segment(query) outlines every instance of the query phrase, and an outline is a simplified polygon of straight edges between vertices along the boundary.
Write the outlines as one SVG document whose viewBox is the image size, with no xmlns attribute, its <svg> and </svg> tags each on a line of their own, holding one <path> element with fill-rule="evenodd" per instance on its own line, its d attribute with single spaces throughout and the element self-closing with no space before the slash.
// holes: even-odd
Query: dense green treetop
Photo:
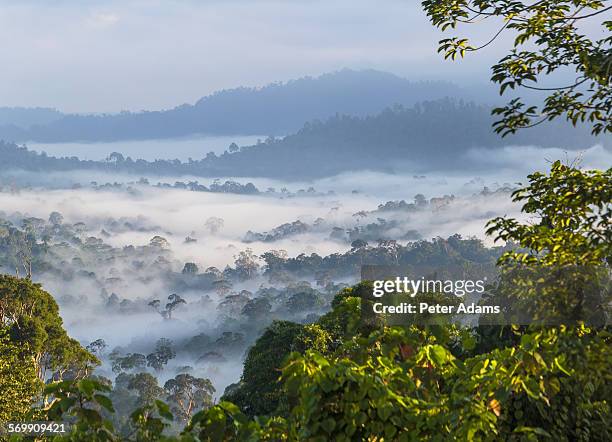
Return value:
<svg viewBox="0 0 612 442">
<path fill-rule="evenodd" d="M 21 279 L 6 275 L 0 275 L 0 325 L 8 331 L 11 341 L 19 345 L 23 345 L 27 352 L 34 360 L 38 376 L 44 382 L 52 375 L 55 379 L 62 379 L 65 375 L 73 378 L 87 376 L 99 362 L 97 358 L 86 350 L 75 340 L 69 337 L 64 329 L 57 304 L 53 297 L 36 284 L 27 279 Z"/>
</svg>

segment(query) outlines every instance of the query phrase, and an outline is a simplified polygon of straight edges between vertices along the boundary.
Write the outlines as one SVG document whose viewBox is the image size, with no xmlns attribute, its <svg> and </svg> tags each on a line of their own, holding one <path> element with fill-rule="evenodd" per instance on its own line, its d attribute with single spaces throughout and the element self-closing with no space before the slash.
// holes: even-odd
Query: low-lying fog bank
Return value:
<svg viewBox="0 0 612 442">
<path fill-rule="evenodd" d="M 559 158 L 576 159 L 558 150 L 519 147 L 500 150 L 494 156 L 488 151 L 471 151 L 473 162 L 481 166 L 477 171 L 384 173 L 365 171 L 348 173 L 309 182 L 284 182 L 270 179 L 228 178 L 195 181 L 193 177 L 139 177 L 79 171 L 43 174 L 15 171 L 0 174 L 0 270 L 9 274 L 20 268 L 17 256 L 31 257 L 34 279 L 57 298 L 68 332 L 85 344 L 102 338 L 106 344 L 99 373 L 111 378 L 121 371 L 153 369 L 138 365 L 139 357 L 153 352 L 160 338 L 171 339 L 176 355 L 156 374 L 162 381 L 186 370 L 212 380 L 219 396 L 227 385 L 239 379 L 244 353 L 273 318 L 307 322 L 326 311 L 337 290 L 358 280 L 360 264 L 410 262 L 439 248 L 461 260 L 492 266 L 499 253 L 483 232 L 488 219 L 506 215 L 525 219 L 511 200 L 511 191 L 534 170 L 546 170 L 550 161 Z M 597 145 L 582 154 L 584 167 L 608 167 L 612 162 L 612 154 Z"/>
</svg>

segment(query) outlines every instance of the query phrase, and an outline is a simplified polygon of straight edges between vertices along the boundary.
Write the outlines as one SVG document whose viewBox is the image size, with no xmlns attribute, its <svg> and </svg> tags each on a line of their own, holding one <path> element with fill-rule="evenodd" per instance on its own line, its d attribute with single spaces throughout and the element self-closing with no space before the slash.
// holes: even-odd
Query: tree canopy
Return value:
<svg viewBox="0 0 612 442">
<path fill-rule="evenodd" d="M 157 381 L 145 374 L 122 374 L 114 391 L 105 383 L 93 378 L 51 383 L 44 392 L 54 398 L 49 407 L 36 410 L 50 420 L 73 418 L 75 425 L 69 434 L 57 440 L 284 440 L 436 440 L 456 438 L 462 440 L 609 440 L 612 417 L 609 400 L 612 395 L 611 362 L 608 354 L 611 338 L 608 328 L 581 323 L 548 327 L 517 325 L 500 326 L 476 325 L 387 326 L 383 321 L 371 324 L 360 321 L 361 296 L 370 286 L 365 282 L 338 292 L 332 303 L 332 310 L 309 324 L 274 322 L 260 337 L 247 356 L 241 382 L 228 388 L 221 402 L 213 404 L 211 382 L 182 372 L 164 384 L 165 403 Z M 575 263 L 584 258 L 591 263 L 606 267 L 610 245 L 605 241 L 611 230 L 609 210 L 610 171 L 600 172 L 554 163 L 549 174 L 531 174 L 528 183 L 514 193 L 525 213 L 537 216 L 528 223 L 501 217 L 489 223 L 489 234 L 513 243 L 516 249 L 501 256 L 500 267 L 515 259 L 529 266 Z M 119 387 L 138 392 L 137 409 L 131 413 L 126 433 L 114 428 L 112 398 L 118 397 Z M 27 290 L 41 290 L 29 281 L 11 279 L 7 281 Z M 178 436 L 171 436 L 176 421 L 185 423 Z M 136 355 L 141 369 L 146 363 L 145 355 Z M 27 387 L 27 375 L 21 384 Z"/>
<path fill-rule="evenodd" d="M 61 379 L 67 375 L 74 378 L 87 376 L 99 362 L 97 358 L 86 350 L 75 340 L 69 337 L 64 329 L 57 304 L 53 297 L 38 285 L 27 279 L 21 279 L 6 275 L 0 275 L 0 326 L 6 329 L 12 342 L 25 348 L 31 356 L 36 366 L 37 374 L 41 381 L 46 381 L 50 375 L 57 379 Z"/>
</svg>

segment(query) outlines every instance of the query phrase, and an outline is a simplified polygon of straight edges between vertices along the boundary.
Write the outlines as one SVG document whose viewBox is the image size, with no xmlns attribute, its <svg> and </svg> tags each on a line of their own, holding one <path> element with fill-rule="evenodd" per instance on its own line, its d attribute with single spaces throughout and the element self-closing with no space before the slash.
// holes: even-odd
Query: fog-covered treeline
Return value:
<svg viewBox="0 0 612 442">
<path fill-rule="evenodd" d="M 361 210 L 350 216 L 351 224 L 336 224 L 330 219 L 320 218 L 312 224 L 302 223 L 307 231 L 275 228 L 278 237 L 250 238 L 269 247 L 265 253 L 256 254 L 245 244 L 243 249 L 235 249 L 234 260 L 224 267 L 207 266 L 182 259 L 175 246 L 163 236 L 169 224 L 163 219 L 117 217 L 95 218 L 83 210 L 85 222 L 67 218 L 56 210 L 43 218 L 18 213 L 0 213 L 0 272 L 34 279 L 53 293 L 68 329 L 101 363 L 93 377 L 113 386 L 111 398 L 117 405 L 118 412 L 113 418 L 118 428 L 129 427 L 127 417 L 132 410 L 157 398 L 169 401 L 176 415 L 188 420 L 196 409 L 210 406 L 227 385 L 238 380 L 245 354 L 264 329 L 274 321 L 287 320 L 308 325 L 330 310 L 335 293 L 357 280 L 363 263 L 470 269 L 481 274 L 493 274 L 495 261 L 504 249 L 487 247 L 477 238 L 463 238 L 459 235 L 427 241 L 395 241 L 385 226 L 424 212 L 452 210 L 448 206 L 456 202 L 454 197 L 427 198 L 418 194 L 413 201 L 387 201 L 372 210 Z M 326 256 L 315 253 L 290 255 L 276 244 L 289 236 L 302 234 L 326 236 L 337 244 L 338 252 Z M 207 245 L 223 228 L 223 219 L 211 217 L 204 224 L 208 237 L 196 233 L 184 239 L 186 245 L 200 241 Z M 94 186 L 93 191 L 101 195 L 111 192 L 139 199 L 132 189 L 121 186 Z M 180 395 L 188 386 L 198 392 L 200 399 L 189 410 L 181 406 Z M 189 192 L 180 185 L 170 190 L 150 186 L 142 181 L 132 185 L 154 192 Z M 115 244 L 128 233 L 148 238 L 147 242 Z M 47 375 L 57 380 L 70 379 L 72 371 L 51 369 Z M 3 188 L 15 198 L 23 197 L 29 189 Z M 89 190 L 77 188 L 65 191 L 84 197 Z M 496 198 L 487 191 L 474 198 Z M 370 218 L 381 228 L 372 231 Z M 500 188 L 499 195 L 508 194 L 508 189 Z M 272 197 L 287 198 L 283 193 Z M 313 198 L 324 198 L 315 192 Z M 215 251 L 212 246 L 201 249 Z M 271 198 L 268 194 L 257 198 Z"/>
</svg>

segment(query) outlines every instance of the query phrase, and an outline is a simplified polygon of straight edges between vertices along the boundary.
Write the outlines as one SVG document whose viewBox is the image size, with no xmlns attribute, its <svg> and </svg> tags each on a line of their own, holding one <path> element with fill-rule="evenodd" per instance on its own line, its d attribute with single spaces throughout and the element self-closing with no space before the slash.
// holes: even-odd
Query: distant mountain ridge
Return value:
<svg viewBox="0 0 612 442">
<path fill-rule="evenodd" d="M 19 107 L 0 107 L 0 127 L 5 126 L 13 126 L 19 129 L 27 129 L 35 125 L 47 125 L 62 118 L 64 114 L 57 110 L 52 108 L 34 107 L 35 108 Z"/>
<path fill-rule="evenodd" d="M 77 141 L 86 142 L 168 138 L 199 134 L 222 135 L 282 135 L 300 130 L 305 121 L 324 120 L 337 114 L 363 116 L 380 113 L 384 108 L 397 104 L 411 106 L 420 101 L 440 99 L 446 97 L 462 97 L 462 90 L 457 86 L 447 82 L 413 82 L 389 73 L 371 70 L 356 71 L 344 70 L 333 73 L 272 84 L 258 88 L 239 88 L 223 90 L 202 98 L 193 105 L 186 104 L 164 111 L 124 112 L 108 115 L 64 115 L 45 124 L 36 124 L 26 128 L 15 125 L 2 125 L 0 120 L 0 139 L 16 142 L 64 142 Z"/>
<path fill-rule="evenodd" d="M 323 122 L 315 121 L 308 123 L 296 133 L 280 139 L 268 138 L 266 142 L 234 149 L 221 155 L 210 153 L 203 159 L 184 162 L 177 160 L 164 160 L 148 161 L 126 157 L 119 152 L 112 153 L 106 161 L 84 161 L 77 158 L 54 158 L 7 143 L 0 143 L 0 170 L 19 169 L 44 172 L 91 169 L 142 175 L 179 176 L 184 175 L 210 177 L 268 177 L 288 179 L 309 179 L 335 175 L 342 172 L 367 169 L 383 171 L 412 170 L 453 170 L 472 167 L 472 161 L 464 155 L 472 148 L 496 149 L 509 145 L 535 145 L 545 147 L 560 147 L 573 150 L 587 148 L 599 141 L 605 144 L 605 139 L 591 137 L 586 127 L 575 128 L 563 121 L 555 121 L 520 132 L 514 136 L 502 139 L 491 128 L 490 107 L 454 100 L 444 99 L 418 104 L 410 108 L 395 105 L 374 116 L 358 117 L 337 115 Z"/>
</svg>

